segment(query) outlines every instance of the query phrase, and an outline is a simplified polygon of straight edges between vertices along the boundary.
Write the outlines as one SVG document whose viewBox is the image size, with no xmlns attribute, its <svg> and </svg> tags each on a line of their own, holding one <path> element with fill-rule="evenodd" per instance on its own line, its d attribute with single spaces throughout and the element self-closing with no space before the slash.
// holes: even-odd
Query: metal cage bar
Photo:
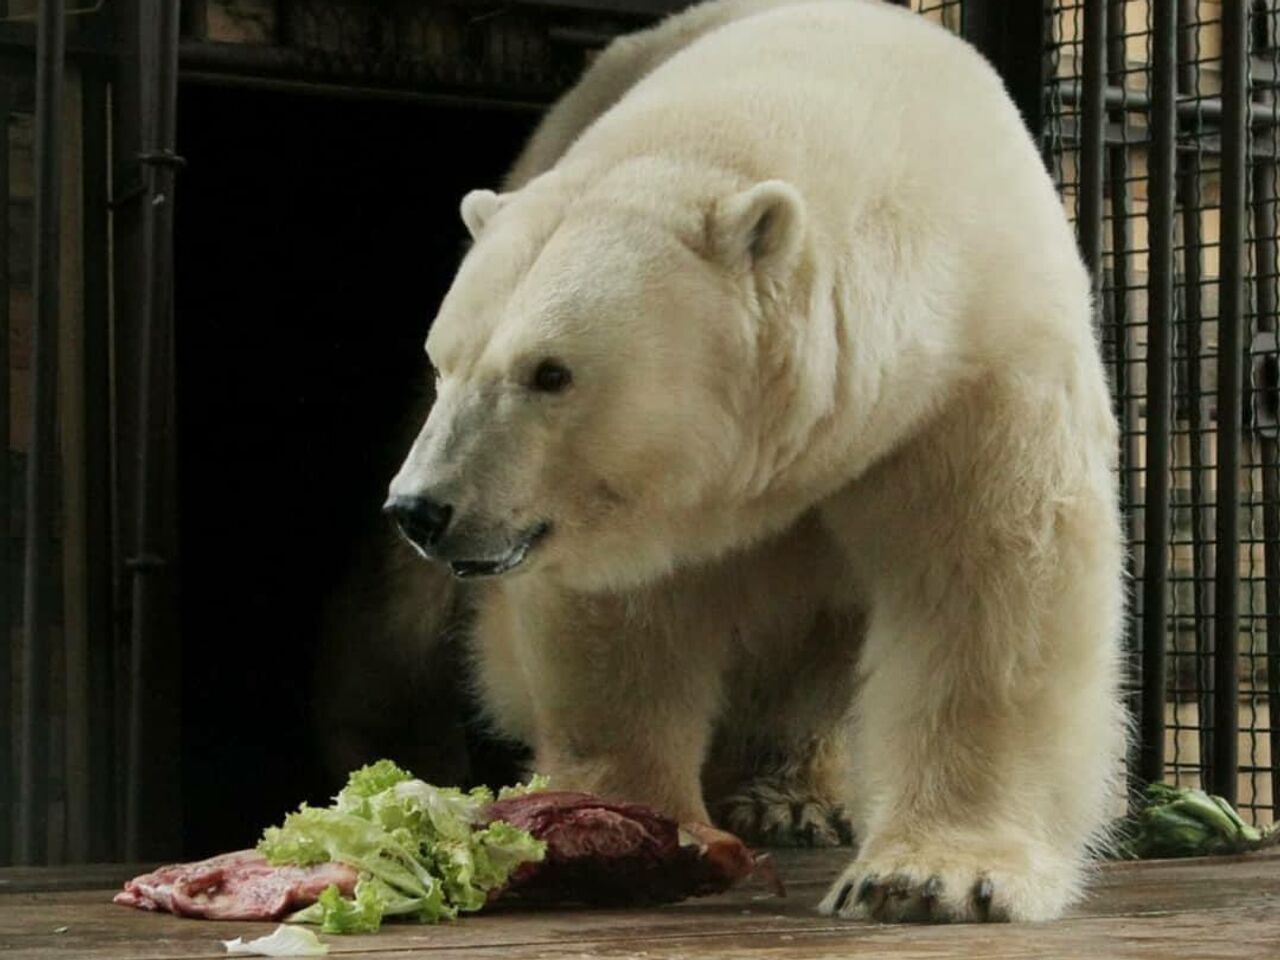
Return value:
<svg viewBox="0 0 1280 960">
<path fill-rule="evenodd" d="M 0 447 L 5 458 L 0 465 L 0 538 L 0 632 L 0 717 L 4 729 L 0 738 L 0 864 L 9 862 L 16 837 L 16 819 L 14 761 L 10 723 L 14 720 L 12 657 L 14 641 L 14 611 L 12 602 L 9 561 L 11 548 L 13 505 L 10 477 L 10 400 L 11 390 L 9 249 L 7 243 L 0 258 Z M 0 78 L 0 237 L 9 238 L 10 152 L 9 124 L 11 112 L 12 86 L 9 78 Z"/>
<path fill-rule="evenodd" d="M 1189 150 L 1178 153 L 1176 167 L 1177 197 L 1180 208 L 1183 245 L 1182 307 L 1185 333 L 1187 417 L 1190 424 L 1189 450 L 1192 541 L 1192 612 L 1194 624 L 1194 649 L 1199 717 L 1208 717 L 1212 711 L 1210 671 L 1205 668 L 1213 640 L 1212 629 L 1213 594 L 1211 581 L 1212 557 L 1207 478 L 1214 454 L 1204 426 L 1211 421 L 1211 410 L 1205 401 L 1204 362 L 1205 343 L 1202 326 L 1203 234 L 1198 200 L 1202 163 L 1198 152 Z M 1178 9 L 1178 93 L 1181 98 L 1199 98 L 1200 74 L 1196 10 L 1191 3 L 1182 3 Z M 1212 748 L 1208 727 L 1201 723 L 1198 739 L 1201 783 L 1207 782 Z"/>
<path fill-rule="evenodd" d="M 33 267 L 34 306 L 32 350 L 31 442 L 26 481 L 26 522 L 23 603 L 24 609 L 23 710 L 21 747 L 18 861 L 31 865 L 44 859 L 48 828 L 49 709 L 52 618 L 54 523 L 57 444 L 56 422 L 57 346 L 60 302 L 61 120 L 65 45 L 63 0 L 42 0 L 39 13 L 36 65 L 35 172 L 35 241 Z"/>
<path fill-rule="evenodd" d="M 1268 715 L 1269 743 L 1273 765 L 1280 756 L 1280 701 L 1276 688 L 1280 672 L 1280 446 L 1274 433 L 1259 431 L 1263 490 L 1265 624 L 1268 682 Z M 1257 274 L 1257 312 L 1259 333 L 1276 333 L 1277 301 L 1275 284 L 1263 273 L 1263 264 L 1270 265 L 1267 270 L 1274 273 L 1277 262 L 1277 238 L 1273 230 L 1277 215 L 1277 172 L 1275 163 L 1254 161 L 1252 172 L 1254 183 L 1254 204 Z M 1273 773 L 1271 785 L 1273 810 L 1280 809 L 1280 778 Z"/>
<path fill-rule="evenodd" d="M 1237 799 L 1239 650 L 1239 520 L 1242 408 L 1242 354 L 1244 347 L 1246 250 L 1245 246 L 1246 154 L 1249 129 L 1248 104 L 1248 4 L 1240 2 L 1222 4 L 1223 55 L 1222 60 L 1223 105 L 1222 128 L 1220 300 L 1217 411 L 1218 439 L 1214 678 L 1214 753 L 1211 783 L 1213 791 L 1233 803 Z"/>
<path fill-rule="evenodd" d="M 1150 179 L 1149 236 L 1149 302 L 1147 368 L 1146 498 L 1143 582 L 1143 613 L 1141 739 L 1138 776 L 1145 782 L 1159 781 L 1164 775 L 1166 670 L 1165 648 L 1168 587 L 1169 470 L 1171 413 L 1171 338 L 1174 316 L 1173 279 L 1174 172 L 1176 119 L 1175 88 L 1177 17 L 1176 0 L 1169 0 L 1155 6 L 1152 39 L 1152 102 L 1149 122 L 1152 132 L 1149 161 Z"/>
<path fill-rule="evenodd" d="M 1107 85 L 1106 65 L 1108 17 L 1107 0 L 1085 0 L 1083 26 L 1086 41 L 1084 50 L 1082 99 L 1079 201 L 1080 205 L 1079 240 L 1082 254 L 1091 277 L 1095 299 L 1102 288 L 1103 224 L 1103 180 L 1106 116 L 1105 90 Z"/>
<path fill-rule="evenodd" d="M 156 724 L 157 714 L 177 715 L 174 690 L 177 674 L 164 648 L 172 650 L 175 615 L 172 576 L 172 534 L 173 492 L 170 488 L 173 433 L 172 347 L 173 343 L 173 217 L 176 173 L 181 161 L 175 153 L 176 132 L 179 18 L 175 0 L 142 0 L 140 59 L 144 70 L 143 151 L 138 155 L 142 177 L 143 280 L 138 363 L 136 471 L 134 477 L 134 553 L 128 564 L 132 575 L 131 690 L 127 740 L 126 855 L 136 859 L 172 843 L 168 835 L 176 829 L 177 761 L 172 723 Z"/>
<path fill-rule="evenodd" d="M 87 70 L 82 74 L 83 94 L 82 138 L 84 145 L 83 205 L 84 362 L 85 484 L 90 493 L 86 502 L 86 617 L 88 636 L 89 701 L 86 706 L 89 724 L 89 768 L 80 774 L 88 778 L 89 860 L 110 861 L 120 856 L 114 822 L 116 794 L 112 771 L 115 764 L 113 698 L 115 691 L 113 662 L 111 528 L 110 498 L 101 494 L 111 488 L 110 333 L 108 126 L 109 89 L 106 74 L 98 70 Z"/>
</svg>

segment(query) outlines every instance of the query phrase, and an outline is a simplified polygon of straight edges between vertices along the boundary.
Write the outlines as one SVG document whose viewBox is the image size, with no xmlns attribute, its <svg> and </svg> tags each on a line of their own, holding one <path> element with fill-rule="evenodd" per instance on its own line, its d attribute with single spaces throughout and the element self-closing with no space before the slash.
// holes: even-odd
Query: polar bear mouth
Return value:
<svg viewBox="0 0 1280 960">
<path fill-rule="evenodd" d="M 550 525 L 544 522 L 539 524 L 527 533 L 505 554 L 497 558 L 485 559 L 455 560 L 449 562 L 449 566 L 454 576 L 460 579 L 467 579 L 498 576 L 519 567 L 525 560 L 532 549 L 542 541 L 550 530 Z"/>
</svg>

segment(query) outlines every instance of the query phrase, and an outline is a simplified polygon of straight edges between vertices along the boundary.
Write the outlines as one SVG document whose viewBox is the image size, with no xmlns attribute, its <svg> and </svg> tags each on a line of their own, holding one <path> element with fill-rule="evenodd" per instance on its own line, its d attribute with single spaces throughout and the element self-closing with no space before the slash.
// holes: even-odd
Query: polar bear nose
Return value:
<svg viewBox="0 0 1280 960">
<path fill-rule="evenodd" d="M 419 547 L 426 548 L 435 544 L 443 535 L 453 515 L 453 507 L 424 497 L 410 496 L 393 496 L 384 504 L 383 511 L 395 521 L 407 539 Z"/>
</svg>

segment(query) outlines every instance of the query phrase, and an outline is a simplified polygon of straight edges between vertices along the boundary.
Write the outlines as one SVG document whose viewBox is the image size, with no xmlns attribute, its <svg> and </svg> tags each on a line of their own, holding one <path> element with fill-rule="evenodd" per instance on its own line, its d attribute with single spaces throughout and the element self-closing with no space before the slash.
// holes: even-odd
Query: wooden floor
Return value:
<svg viewBox="0 0 1280 960">
<path fill-rule="evenodd" d="M 1160 958 L 1192 960 L 1219 958 L 1280 958 L 1280 852 L 1236 858 L 1107 865 L 1101 872 L 1089 900 L 1068 918 L 1051 924 L 938 927 L 899 927 L 836 922 L 816 915 L 811 908 L 845 856 L 827 851 L 780 852 L 777 862 L 790 894 L 783 900 L 751 886 L 729 895 L 652 910 L 614 911 L 505 911 L 432 927 L 392 925 L 374 936 L 326 937 L 334 956 L 399 960 L 413 956 L 467 960 L 549 958 L 646 958 L 776 958 L 780 960 L 868 957 L 901 958 Z M 109 896 L 128 870 L 115 866 L 83 869 L 0 869 L 0 956 L 6 960 L 61 958 L 68 960 L 158 960 L 226 956 L 218 940 L 268 933 L 274 925 L 183 920 L 116 907 Z"/>
</svg>

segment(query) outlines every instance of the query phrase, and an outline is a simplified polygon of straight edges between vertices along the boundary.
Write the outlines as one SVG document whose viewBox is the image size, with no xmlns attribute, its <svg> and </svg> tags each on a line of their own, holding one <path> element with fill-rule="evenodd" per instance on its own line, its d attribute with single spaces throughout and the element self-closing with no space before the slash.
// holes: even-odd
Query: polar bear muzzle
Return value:
<svg viewBox="0 0 1280 960">
<path fill-rule="evenodd" d="M 393 496 L 384 505 L 383 510 L 395 523 L 401 535 L 423 557 L 447 564 L 454 575 L 461 579 L 497 576 L 513 570 L 522 564 L 533 549 L 544 540 L 551 530 L 550 522 L 542 521 L 513 536 L 499 531 L 480 530 L 460 524 L 454 530 L 452 506 L 421 496 Z"/>
</svg>

